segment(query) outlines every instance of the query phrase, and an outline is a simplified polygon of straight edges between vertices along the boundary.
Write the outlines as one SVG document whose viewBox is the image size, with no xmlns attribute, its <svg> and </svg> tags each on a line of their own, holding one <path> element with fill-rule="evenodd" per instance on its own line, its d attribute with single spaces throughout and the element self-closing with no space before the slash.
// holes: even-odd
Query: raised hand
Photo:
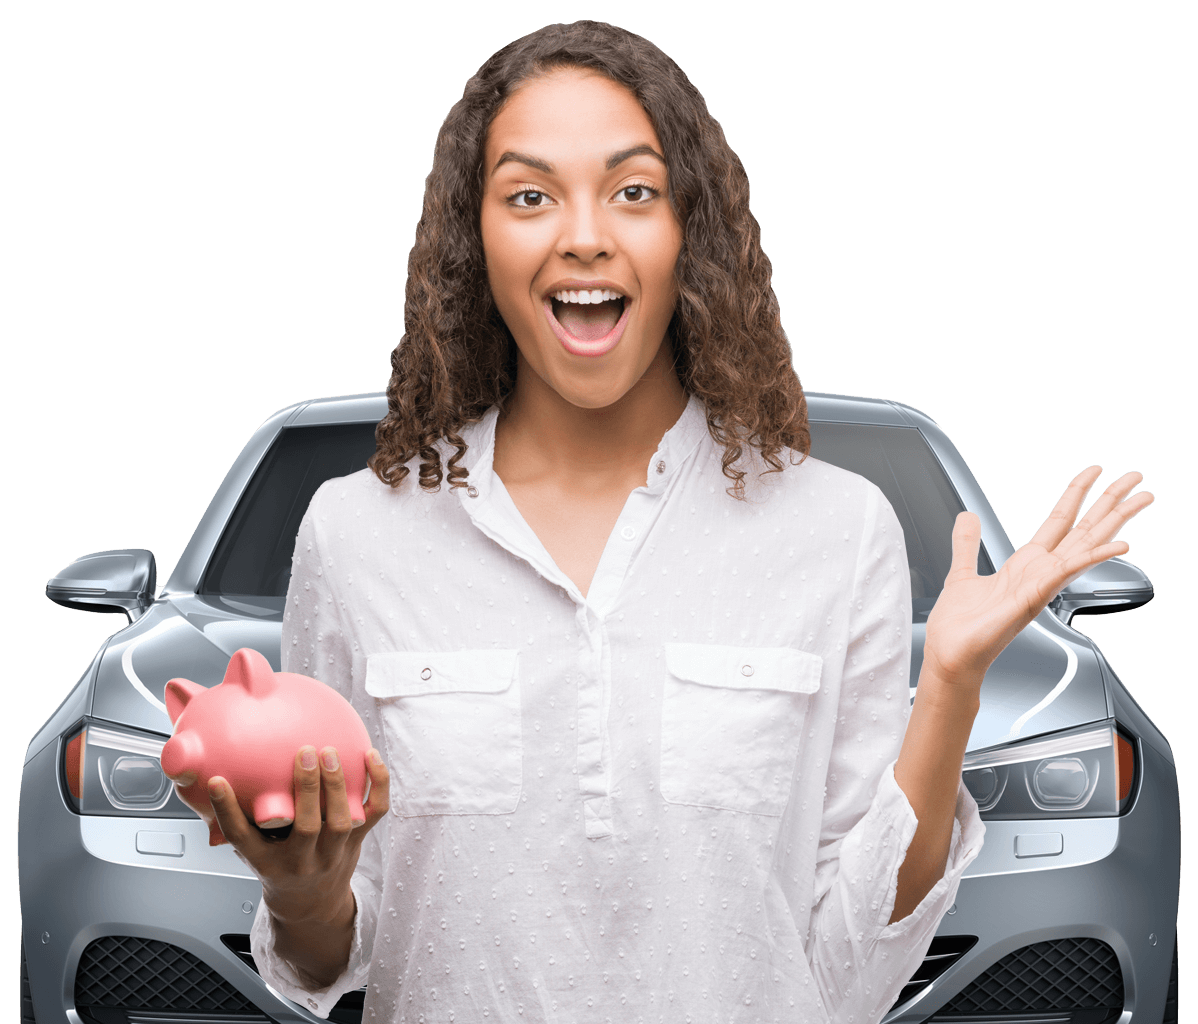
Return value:
<svg viewBox="0 0 1198 1024">
<path fill-rule="evenodd" d="M 982 676 L 1001 651 L 1033 619 L 1061 589 L 1097 563 L 1129 551 L 1127 543 L 1113 539 L 1125 523 L 1154 500 L 1151 492 L 1130 493 L 1143 477 L 1138 472 L 1127 473 L 1110 485 L 1075 525 L 1075 520 L 1088 491 L 1102 471 L 1098 466 L 1090 466 L 1073 480 L 1032 540 L 1017 550 L 992 577 L 978 576 L 975 566 L 980 542 L 980 522 L 974 513 L 961 512 L 954 525 L 952 564 L 941 593 L 928 618 L 923 665 L 947 685 L 980 686 Z"/>
<path fill-rule="evenodd" d="M 993 576 L 979 577 L 976 570 L 981 524 L 975 513 L 961 512 L 954 525 L 952 564 L 941 593 L 928 618 L 922 670 L 911 716 L 893 772 L 919 822 L 899 872 L 892 923 L 910 914 L 943 874 L 949 849 L 964 753 L 979 704 L 979 692 L 985 672 L 1004 647 L 1042 610 L 1058 591 L 1093 565 L 1128 551 L 1128 544 L 1112 540 L 1124 523 L 1154 500 L 1147 491 L 1128 496 L 1142 476 L 1131 472 L 1116 480 L 1074 525 L 1086 494 L 1102 470 L 1094 465 L 1076 476 L 1032 540 L 1016 551 Z"/>
</svg>

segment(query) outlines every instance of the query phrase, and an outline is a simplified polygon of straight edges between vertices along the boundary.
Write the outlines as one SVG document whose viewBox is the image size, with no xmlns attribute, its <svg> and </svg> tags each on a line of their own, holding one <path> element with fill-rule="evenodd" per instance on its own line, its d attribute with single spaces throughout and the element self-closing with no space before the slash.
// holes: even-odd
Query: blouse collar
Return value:
<svg viewBox="0 0 1198 1024">
<path fill-rule="evenodd" d="M 679 418 L 665 433 L 647 466 L 646 486 L 650 493 L 658 494 L 664 491 L 672 478 L 696 449 L 708 431 L 704 403 L 692 393 Z M 461 497 L 489 498 L 494 478 L 493 465 L 495 430 L 499 412 L 498 405 L 492 405 L 479 421 L 464 425 L 459 433 L 468 448 L 462 461 L 468 471 L 467 488 L 455 488 Z M 453 448 L 443 441 L 444 451 L 452 454 Z"/>
</svg>

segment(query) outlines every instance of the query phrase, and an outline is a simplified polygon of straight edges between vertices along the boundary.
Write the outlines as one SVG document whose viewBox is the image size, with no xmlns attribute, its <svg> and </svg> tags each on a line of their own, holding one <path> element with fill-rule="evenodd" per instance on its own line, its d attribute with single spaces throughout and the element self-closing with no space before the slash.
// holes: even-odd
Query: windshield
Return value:
<svg viewBox="0 0 1198 1024">
<path fill-rule="evenodd" d="M 296 534 L 303 516 L 315 492 L 324 481 L 362 470 L 375 449 L 374 423 L 296 427 L 283 430 L 261 462 L 222 535 L 199 590 L 204 595 L 286 597 Z"/>
<path fill-rule="evenodd" d="M 925 621 L 951 565 L 951 536 L 955 518 L 964 508 L 940 463 L 917 428 L 863 424 L 811 422 L 812 456 L 868 478 L 877 486 L 891 504 L 903 529 L 910 572 L 914 621 Z M 979 550 L 978 574 L 991 575 L 994 570 L 984 548 Z"/>
<path fill-rule="evenodd" d="M 294 543 L 303 514 L 318 487 L 326 480 L 362 470 L 375 447 L 373 423 L 288 428 L 282 432 L 258 468 L 225 529 L 199 591 L 204 595 L 285 597 Z M 913 427 L 811 422 L 812 456 L 863 476 L 875 483 L 892 505 L 904 531 L 911 578 L 914 620 L 923 622 L 937 595 L 951 562 L 951 535 L 954 519 L 963 508 L 952 485 L 920 432 Z M 983 549 L 979 558 L 979 573 L 988 574 L 994 571 Z"/>
</svg>

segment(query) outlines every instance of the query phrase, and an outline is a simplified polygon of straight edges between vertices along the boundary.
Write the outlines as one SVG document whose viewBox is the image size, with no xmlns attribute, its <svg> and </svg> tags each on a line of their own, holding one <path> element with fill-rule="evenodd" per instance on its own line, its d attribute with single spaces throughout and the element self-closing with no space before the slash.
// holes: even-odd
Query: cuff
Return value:
<svg viewBox="0 0 1198 1024">
<path fill-rule="evenodd" d="M 882 929 L 878 941 L 887 941 L 899 938 L 929 942 L 941 919 L 953 904 L 964 871 L 979 854 L 983 844 L 985 830 L 975 801 L 962 782 L 959 782 L 950 845 L 944 873 L 910 914 Z M 901 854 L 894 868 L 883 909 L 882 922 L 888 921 L 896 902 L 898 873 L 917 825 L 917 820 L 905 794 L 894 779 L 892 763 L 885 771 L 878 790 L 878 800 L 896 820 L 901 820 Z"/>
<path fill-rule="evenodd" d="M 259 901 L 250 935 L 251 953 L 261 976 L 272 991 L 298 1004 L 316 1016 L 327 1019 L 332 1008 L 344 994 L 364 986 L 368 975 L 371 948 L 363 949 L 364 922 L 368 914 L 363 913 L 364 906 L 368 906 L 356 876 L 350 880 L 356 906 L 350 953 L 345 971 L 325 988 L 315 988 L 289 963 L 275 952 L 276 935 L 272 917 L 263 899 Z"/>
<path fill-rule="evenodd" d="M 906 796 L 893 777 L 893 762 L 884 769 L 869 809 L 840 842 L 835 878 L 821 906 L 809 957 L 826 1004 L 831 1008 L 829 1020 L 841 1024 L 882 1019 L 922 960 L 942 917 L 955 898 L 961 875 L 980 851 L 984 830 L 974 801 L 962 784 L 958 789 L 951 843 L 945 872 L 910 915 L 889 925 L 895 902 L 899 870 L 919 824 Z"/>
</svg>

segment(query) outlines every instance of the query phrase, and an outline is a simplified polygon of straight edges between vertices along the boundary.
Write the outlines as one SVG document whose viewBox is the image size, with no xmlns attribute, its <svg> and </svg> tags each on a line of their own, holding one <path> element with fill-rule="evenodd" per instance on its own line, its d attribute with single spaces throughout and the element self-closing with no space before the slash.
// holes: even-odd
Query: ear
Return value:
<svg viewBox="0 0 1198 1024">
<path fill-rule="evenodd" d="M 165 702 L 170 720 L 174 724 L 192 699 L 201 694 L 207 692 L 207 688 L 185 679 L 170 679 L 166 685 L 165 692 Z"/>
<path fill-rule="evenodd" d="M 222 683 L 243 687 L 252 697 L 260 699 L 272 692 L 276 686 L 275 674 L 266 658 L 258 651 L 248 648 L 243 648 L 236 651 L 230 661 Z"/>
</svg>

